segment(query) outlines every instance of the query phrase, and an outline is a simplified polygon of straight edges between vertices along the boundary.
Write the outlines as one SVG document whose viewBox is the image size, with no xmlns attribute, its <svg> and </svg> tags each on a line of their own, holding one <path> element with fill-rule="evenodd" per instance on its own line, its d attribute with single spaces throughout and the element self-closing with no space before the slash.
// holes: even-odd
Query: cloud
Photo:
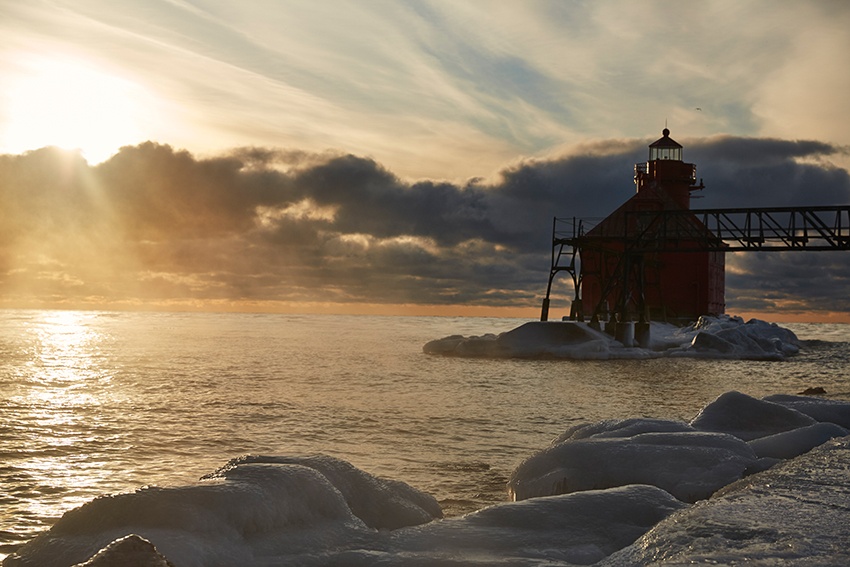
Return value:
<svg viewBox="0 0 850 567">
<path fill-rule="evenodd" d="M 772 138 L 739 138 L 726 136 L 693 141 L 690 145 L 686 140 L 686 161 L 693 161 L 698 164 L 697 176 L 704 179 L 707 188 L 693 204 L 693 208 L 828 205 L 850 203 L 847 170 L 832 164 L 833 160 L 847 154 L 847 148 L 816 141 L 797 140 L 791 141 Z"/>
<path fill-rule="evenodd" d="M 292 146 L 319 153 L 326 148 L 373 158 L 404 179 L 462 178 L 490 174 L 515 155 L 546 156 L 560 144 L 607 136 L 635 137 L 657 129 L 668 118 L 672 129 L 703 137 L 722 131 L 742 136 L 821 139 L 849 145 L 845 99 L 850 72 L 847 62 L 850 9 L 844 2 L 805 2 L 777 9 L 770 1 L 681 3 L 671 7 L 670 2 L 533 2 L 493 4 L 487 1 L 452 2 L 442 1 L 343 3 L 330 7 L 320 2 L 257 2 L 246 5 L 218 0 L 196 2 L 122 3 L 120 8 L 102 0 L 7 3 L 0 26 L 5 41 L 0 51 L 0 72 L 7 87 L 20 78 L 22 55 L 36 53 L 48 58 L 58 52 L 135 83 L 148 94 L 139 119 L 142 139 L 162 140 L 206 154 L 241 145 Z"/>
<path fill-rule="evenodd" d="M 536 309 L 546 288 L 553 216 L 604 217 L 633 194 L 632 166 L 646 157 L 646 140 L 618 139 L 580 146 L 550 158 L 526 159 L 504 167 L 495 178 L 456 183 L 430 180 L 406 181 L 373 159 L 344 153 L 245 147 L 216 157 L 203 157 L 152 142 L 124 148 L 110 160 L 92 167 L 76 154 L 48 148 L 19 155 L 0 155 L 0 202 L 9 220 L 0 228 L 0 287 L 8 304 L 66 299 L 78 302 L 138 304 L 148 302 L 319 302 L 392 304 L 508 306 Z M 693 202 L 695 207 L 850 203 L 849 172 L 829 165 L 830 157 L 845 150 L 824 142 L 728 137 L 689 140 L 685 145 L 686 161 L 696 161 L 706 180 L 705 199 Z M 848 310 L 846 253 L 762 253 L 730 256 L 726 297 L 731 310 Z"/>
<path fill-rule="evenodd" d="M 847 258 L 848 252 L 779 252 L 747 254 L 736 254 L 727 256 L 727 291 L 727 303 L 737 310 L 750 312 L 759 311 L 770 313 L 807 313 L 820 311 L 846 313 L 850 312 L 850 300 L 846 292 L 850 283 L 850 263 Z"/>
</svg>

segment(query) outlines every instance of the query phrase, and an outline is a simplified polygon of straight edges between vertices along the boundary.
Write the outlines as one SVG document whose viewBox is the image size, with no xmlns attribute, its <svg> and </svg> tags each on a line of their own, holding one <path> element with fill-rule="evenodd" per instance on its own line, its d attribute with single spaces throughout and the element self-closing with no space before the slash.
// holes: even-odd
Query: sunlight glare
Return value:
<svg viewBox="0 0 850 567">
<path fill-rule="evenodd" d="M 108 382 L 111 377 L 103 371 L 99 359 L 99 343 L 105 338 L 88 327 L 92 314 L 70 311 L 45 311 L 43 318 L 33 330 L 36 347 L 29 365 L 32 371 L 30 382 L 33 387 L 29 394 L 27 403 L 47 404 L 51 407 L 79 407 L 95 405 L 100 402 L 90 395 L 91 382 Z"/>
<path fill-rule="evenodd" d="M 17 153 L 49 146 L 80 150 L 86 159 L 95 164 L 106 160 L 122 146 L 142 141 L 142 126 L 147 109 L 144 89 L 139 85 L 76 60 L 33 58 L 24 65 L 25 72 L 7 86 L 6 92 L 8 115 L 4 126 L 3 147 Z"/>
</svg>

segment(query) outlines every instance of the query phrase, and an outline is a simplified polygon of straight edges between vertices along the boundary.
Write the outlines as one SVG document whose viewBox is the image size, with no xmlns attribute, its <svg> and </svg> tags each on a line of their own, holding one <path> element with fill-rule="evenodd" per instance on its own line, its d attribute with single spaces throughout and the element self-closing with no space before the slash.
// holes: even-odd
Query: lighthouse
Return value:
<svg viewBox="0 0 850 567">
<path fill-rule="evenodd" d="M 665 126 L 661 138 L 650 144 L 647 161 L 635 164 L 634 172 L 635 194 L 614 212 L 583 235 L 579 251 L 581 271 L 581 296 L 579 304 L 583 313 L 598 319 L 614 318 L 621 320 L 689 322 L 703 315 L 721 315 L 725 309 L 725 252 L 721 250 L 681 252 L 694 248 L 696 238 L 702 242 L 710 233 L 698 217 L 689 213 L 686 219 L 687 230 L 666 234 L 663 245 L 655 250 L 630 253 L 637 248 L 634 244 L 647 232 L 646 220 L 653 211 L 689 211 L 692 192 L 704 189 L 702 182 L 697 185 L 696 166 L 683 161 L 683 147 L 670 137 L 670 132 Z"/>
<path fill-rule="evenodd" d="M 649 145 L 649 156 L 647 161 L 635 164 L 635 182 L 638 195 L 644 192 L 645 196 L 650 197 L 652 189 L 662 191 L 673 200 L 676 206 L 682 209 L 690 208 L 691 191 L 704 188 L 696 185 L 696 165 L 683 162 L 683 147 L 669 136 L 670 131 L 665 127 L 662 132 L 663 137 Z"/>
</svg>

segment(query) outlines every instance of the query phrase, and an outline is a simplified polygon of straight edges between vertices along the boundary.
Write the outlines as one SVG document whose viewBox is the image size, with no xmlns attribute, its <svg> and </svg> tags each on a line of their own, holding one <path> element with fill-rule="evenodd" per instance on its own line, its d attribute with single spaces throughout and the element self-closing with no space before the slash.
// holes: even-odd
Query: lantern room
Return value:
<svg viewBox="0 0 850 567">
<path fill-rule="evenodd" d="M 648 161 L 663 160 L 667 160 L 682 161 L 682 146 L 669 137 L 670 129 L 664 128 L 662 132 L 663 137 L 649 145 L 649 156 Z"/>
<path fill-rule="evenodd" d="M 635 164 L 635 181 L 637 193 L 640 194 L 646 190 L 645 197 L 656 197 L 659 190 L 670 196 L 677 207 L 685 209 L 690 208 L 691 192 L 703 188 L 702 184 L 696 186 L 696 166 L 682 161 L 684 147 L 669 137 L 670 131 L 665 127 L 662 132 L 662 137 L 649 145 L 649 152 L 648 161 Z"/>
</svg>

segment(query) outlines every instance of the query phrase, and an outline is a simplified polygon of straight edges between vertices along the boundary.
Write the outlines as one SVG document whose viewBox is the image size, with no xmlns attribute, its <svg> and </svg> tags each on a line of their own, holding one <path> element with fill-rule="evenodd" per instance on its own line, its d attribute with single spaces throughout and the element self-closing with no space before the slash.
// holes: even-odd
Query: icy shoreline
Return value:
<svg viewBox="0 0 850 567">
<path fill-rule="evenodd" d="M 574 426 L 517 467 L 508 485 L 517 501 L 492 506 L 463 517 L 444 519 L 434 498 L 398 481 L 377 478 L 333 457 L 242 457 L 189 486 L 143 488 L 131 493 L 100 497 L 64 515 L 51 529 L 32 540 L 3 562 L 3 566 L 98 567 L 131 565 L 189 567 L 304 565 L 388 566 L 415 565 L 585 565 L 624 566 L 747 561 L 751 564 L 843 564 L 848 562 L 846 515 L 850 508 L 850 402 L 803 396 L 777 395 L 760 400 L 729 391 L 704 407 L 690 423 L 652 419 L 610 420 Z"/>
<path fill-rule="evenodd" d="M 746 322 L 740 317 L 725 315 L 717 317 L 704 316 L 686 328 L 658 322 L 651 323 L 650 342 L 647 349 L 622 344 L 609 335 L 592 328 L 586 323 L 572 321 L 530 322 L 503 333 L 467 337 L 456 335 L 430 341 L 422 347 L 426 354 L 465 357 L 508 358 L 558 358 L 584 360 L 678 357 L 754 360 L 783 360 L 799 352 L 800 342 L 793 332 L 775 324 L 755 319 Z"/>
<path fill-rule="evenodd" d="M 850 438 L 845 437 L 827 443 L 804 455 L 778 465 L 771 469 L 736 482 L 720 490 L 712 497 L 665 519 L 631 545 L 611 555 L 598 564 L 605 567 L 634 567 L 647 565 L 719 564 L 745 562 L 749 565 L 850 565 L 850 550 L 847 545 L 850 535 L 847 519 L 850 508 Z"/>
</svg>

